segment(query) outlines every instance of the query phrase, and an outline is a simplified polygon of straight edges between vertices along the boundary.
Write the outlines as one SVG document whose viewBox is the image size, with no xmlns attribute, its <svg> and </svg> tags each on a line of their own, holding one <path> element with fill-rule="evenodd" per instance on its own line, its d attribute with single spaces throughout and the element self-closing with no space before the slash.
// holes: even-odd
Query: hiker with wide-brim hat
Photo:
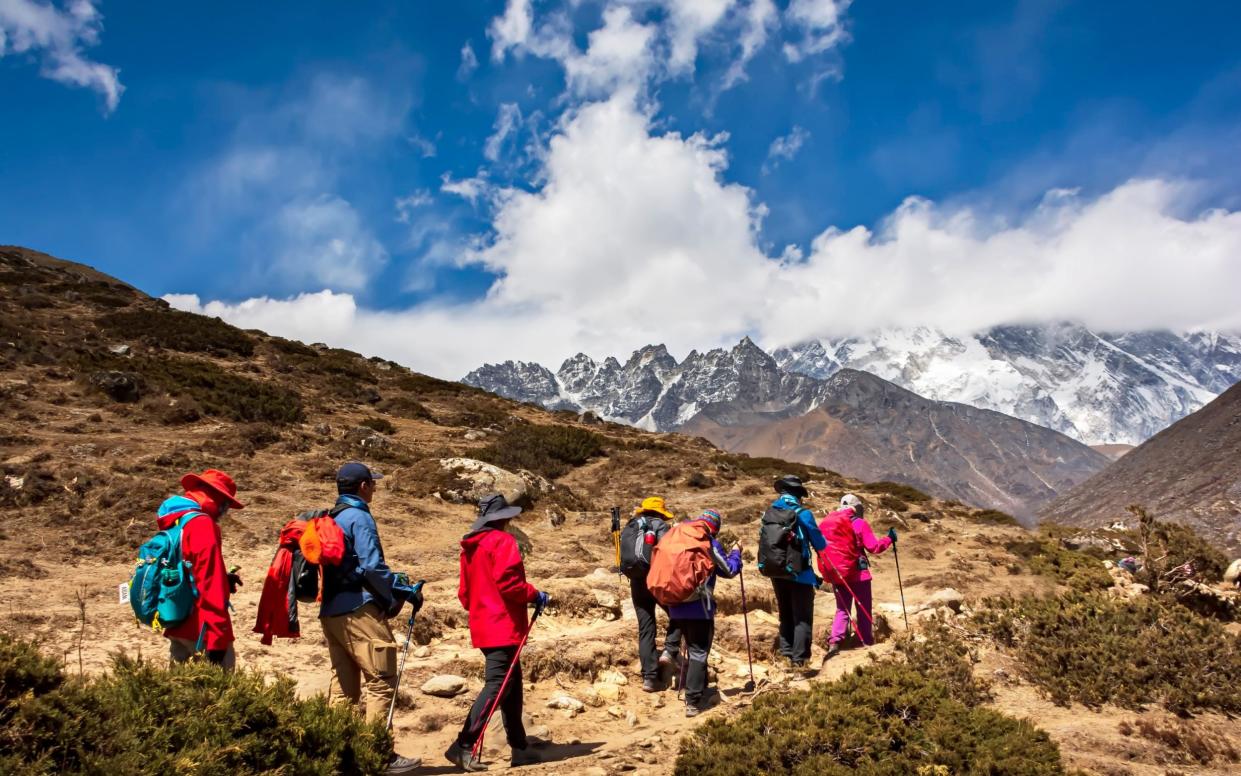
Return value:
<svg viewBox="0 0 1241 776">
<path fill-rule="evenodd" d="M 778 495 L 764 514 L 760 528 L 759 571 L 771 579 L 778 609 L 779 627 L 778 648 L 780 654 L 788 659 L 794 669 L 805 670 L 811 654 L 815 592 L 823 582 L 815 572 L 811 551 L 822 552 L 827 545 L 813 514 L 803 503 L 809 496 L 809 490 L 797 475 L 785 475 L 774 482 L 774 488 Z M 782 533 L 787 536 L 785 565 L 779 569 L 769 566 L 766 559 L 773 547 L 772 537 Z"/>
<path fill-rule="evenodd" d="M 322 564 L 322 599 L 319 616 L 332 668 L 331 695 L 347 698 L 371 722 L 383 720 L 393 700 L 398 679 L 398 661 L 396 640 L 388 623 L 390 602 L 409 597 L 401 592 L 397 575 L 387 565 L 372 508 L 376 492 L 376 482 L 384 477 L 360 462 L 350 461 L 341 466 L 336 474 L 337 501 L 330 514 L 343 535 L 347 557 L 340 565 Z M 422 764 L 419 759 L 402 757 L 392 752 L 385 774 L 408 774 Z M 422 605 L 419 593 L 409 602 L 416 607 Z"/>
<path fill-rule="evenodd" d="M 658 603 L 647 586 L 646 581 L 652 550 L 670 529 L 675 519 L 662 497 L 652 496 L 643 500 L 621 532 L 620 539 L 621 570 L 629 579 L 632 600 L 637 622 L 638 646 L 644 692 L 657 692 L 666 688 L 675 672 L 680 650 L 681 634 L 673 625 L 669 616 L 662 652 L 656 648 L 657 629 L 656 608 L 663 609 L 666 616 L 668 610 Z"/>
<path fill-rule="evenodd" d="M 493 494 L 480 499 L 476 518 L 461 542 L 459 600 L 467 612 L 472 645 L 482 651 L 485 661 L 485 685 L 473 705 L 455 741 L 445 753 L 445 757 L 464 771 L 486 771 L 474 750 L 493 705 L 498 704 L 511 750 L 511 765 L 518 766 L 537 762 L 541 759 L 533 750 L 523 724 L 523 684 L 518 653 L 531 625 L 526 608 L 533 603 L 540 612 L 550 601 L 550 595 L 538 590 L 527 581 L 522 557 L 515 537 L 503 528 L 523 510 L 509 504 L 502 494 Z"/>
<path fill-rule="evenodd" d="M 210 661 L 230 671 L 235 665 L 234 636 L 229 609 L 229 599 L 241 582 L 240 575 L 228 573 L 223 559 L 220 520 L 232 509 L 239 510 L 245 507 L 236 497 L 238 488 L 232 477 L 221 470 L 208 469 L 200 473 L 187 473 L 180 480 L 185 495 L 167 498 L 158 509 L 157 525 L 162 532 L 181 522 L 182 527 L 180 537 L 182 559 L 188 562 L 198 594 L 189 617 L 174 627 L 165 629 L 164 636 L 170 640 L 170 657 L 173 662 L 186 662 L 201 653 Z"/>
</svg>

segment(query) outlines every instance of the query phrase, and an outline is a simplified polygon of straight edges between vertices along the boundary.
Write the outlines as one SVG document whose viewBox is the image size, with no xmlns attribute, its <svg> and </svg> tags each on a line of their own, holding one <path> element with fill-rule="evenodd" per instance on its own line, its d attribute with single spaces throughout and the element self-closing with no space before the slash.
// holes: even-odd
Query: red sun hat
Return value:
<svg viewBox="0 0 1241 776">
<path fill-rule="evenodd" d="M 237 487 L 233 479 L 227 474 L 221 471 L 213 469 L 207 469 L 201 474 L 190 473 L 183 476 L 180 481 L 183 488 L 187 490 L 199 488 L 205 488 L 221 496 L 229 505 L 233 509 L 243 509 L 244 505 L 235 498 Z"/>
</svg>

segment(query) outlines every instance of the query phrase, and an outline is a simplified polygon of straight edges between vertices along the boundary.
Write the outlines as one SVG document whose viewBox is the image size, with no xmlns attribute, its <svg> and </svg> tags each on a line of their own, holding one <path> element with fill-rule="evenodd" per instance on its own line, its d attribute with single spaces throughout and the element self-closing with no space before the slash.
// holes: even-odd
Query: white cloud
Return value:
<svg viewBox="0 0 1241 776">
<path fill-rule="evenodd" d="M 243 240 L 243 252 L 260 273 L 273 276 L 281 282 L 297 287 L 314 286 L 357 291 L 365 288 L 372 276 L 384 267 L 388 259 L 387 250 L 372 236 L 351 204 L 337 196 L 323 195 L 318 197 L 289 201 Z"/>
<path fill-rule="evenodd" d="M 843 18 L 852 0 L 792 0 L 784 13 L 787 24 L 800 32 L 800 40 L 786 43 L 783 48 L 786 58 L 792 62 L 797 62 L 835 47 L 848 39 L 843 24 Z"/>
<path fill-rule="evenodd" d="M 669 56 L 667 64 L 672 74 L 692 72 L 695 66 L 700 40 L 719 24 L 737 0 L 664 0 L 663 4 L 668 15 Z"/>
<path fill-rule="evenodd" d="M 741 14 L 741 29 L 738 40 L 740 48 L 740 54 L 731 64 L 723 80 L 722 89 L 728 89 L 747 78 L 745 71 L 749 62 L 757 52 L 763 48 L 770 33 L 779 23 L 778 10 L 772 0 L 752 0 Z"/>
<path fill-rule="evenodd" d="M 470 42 L 466 41 L 463 45 L 460 54 L 460 64 L 457 73 L 458 80 L 464 81 L 468 79 L 477 68 L 479 64 L 477 57 Z"/>
<path fill-rule="evenodd" d="M 504 13 L 493 20 L 487 33 L 492 39 L 492 60 L 501 63 L 509 49 L 516 49 L 519 53 L 529 42 L 533 29 L 533 15 L 530 0 L 508 0 Z"/>
<path fill-rule="evenodd" d="M 394 201 L 394 207 L 397 212 L 396 220 L 401 223 L 410 224 L 415 210 L 431 205 L 434 200 L 429 191 L 419 190 L 409 195 L 398 198 Z"/>
<path fill-rule="evenodd" d="M 587 50 L 583 55 L 575 52 L 562 59 L 570 90 L 581 96 L 605 96 L 623 88 L 637 88 L 645 84 L 655 63 L 652 55 L 651 42 L 655 29 L 653 25 L 643 25 L 636 22 L 629 7 L 608 7 L 604 13 L 604 26 L 589 33 Z"/>
<path fill-rule="evenodd" d="M 473 204 L 477 203 L 491 192 L 492 188 L 483 175 L 462 179 L 455 179 L 448 173 L 444 173 L 441 178 L 441 191 L 461 197 Z"/>
<path fill-rule="evenodd" d="M 767 160 L 762 167 L 765 174 L 772 170 L 782 161 L 792 160 L 810 137 L 810 132 L 799 125 L 795 125 L 788 135 L 777 137 L 770 145 L 767 156 Z"/>
<path fill-rule="evenodd" d="M 494 126 L 494 133 L 485 141 L 484 152 L 484 157 L 493 162 L 498 160 L 506 140 L 518 129 L 522 119 L 521 111 L 518 105 L 514 103 L 501 103 Z"/>
<path fill-rule="evenodd" d="M 107 112 L 115 111 L 124 90 L 117 68 L 95 62 L 84 56 L 83 49 L 98 44 L 102 27 L 102 17 L 91 0 L 69 0 L 61 9 L 51 2 L 38 2 L 34 0 L 0 0 L 0 58 L 9 53 L 37 55 L 40 59 L 40 71 L 43 76 L 61 83 L 93 89 L 103 96 Z"/>
</svg>

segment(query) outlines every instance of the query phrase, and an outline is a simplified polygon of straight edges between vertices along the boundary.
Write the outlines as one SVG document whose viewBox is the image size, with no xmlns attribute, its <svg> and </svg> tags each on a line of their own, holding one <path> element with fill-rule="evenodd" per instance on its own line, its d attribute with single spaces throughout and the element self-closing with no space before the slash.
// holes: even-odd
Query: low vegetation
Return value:
<svg viewBox="0 0 1241 776">
<path fill-rule="evenodd" d="M 974 522 L 990 525 L 1007 526 L 1018 526 L 1020 525 L 1016 518 L 1009 514 L 998 510 L 990 509 L 986 509 L 970 513 L 969 519 Z"/>
<path fill-rule="evenodd" d="M 977 660 L 975 653 L 960 636 L 937 619 L 931 619 L 920 629 L 919 638 L 906 637 L 897 641 L 895 645 L 897 652 L 903 655 L 908 665 L 923 676 L 932 676 L 947 687 L 954 698 L 970 707 L 992 700 L 989 683 L 974 676 L 973 667 Z"/>
<path fill-rule="evenodd" d="M 150 346 L 183 352 L 204 353 L 219 356 L 235 356 L 248 357 L 254 354 L 255 344 L 253 338 L 219 319 L 180 311 L 169 308 L 145 308 L 112 312 L 101 316 L 97 321 L 99 328 L 111 337 L 124 341 L 140 341 Z"/>
<path fill-rule="evenodd" d="M 31 774 L 95 773 L 202 774 L 206 775 L 269 772 L 308 774 L 381 774 L 392 743 L 382 724 L 367 725 L 345 705 L 329 704 L 323 696 L 298 700 L 292 679 L 269 680 L 254 672 L 225 673 L 210 665 L 196 664 L 164 668 L 118 656 L 109 672 L 91 679 L 66 678 L 60 665 L 27 643 L 0 634 L 0 772 Z"/>
<path fill-rule="evenodd" d="M 549 478 L 558 477 L 604 452 L 604 438 L 594 432 L 573 426 L 522 424 L 508 429 L 474 454 L 476 458 L 510 470 L 524 469 Z"/>
<path fill-rule="evenodd" d="M 1131 506 L 1128 510 L 1139 520 L 1135 539 L 1143 563 L 1136 580 L 1146 585 L 1154 592 L 1159 592 L 1170 584 L 1183 579 L 1192 579 L 1210 583 L 1219 581 L 1228 565 L 1228 559 L 1210 543 L 1198 535 L 1189 526 L 1157 520 L 1141 507 Z"/>
<path fill-rule="evenodd" d="M 1160 703 L 1178 715 L 1201 710 L 1216 710 L 1231 714 L 1241 712 L 1241 639 L 1229 634 L 1220 624 L 1153 596 L 1120 601 L 1102 594 L 1073 592 L 1063 596 L 990 599 L 974 616 L 975 625 L 1016 657 L 1025 676 L 1058 704 L 1077 702 L 1094 708 L 1108 702 L 1136 710 L 1149 703 Z"/>
<path fill-rule="evenodd" d="M 1085 553 L 1064 548 L 1058 539 L 1048 532 L 1033 538 L 1009 541 L 1004 546 L 1010 553 L 1025 561 L 1033 573 L 1049 577 L 1075 591 L 1084 592 L 1104 590 L 1112 586 L 1112 579 L 1098 559 Z"/>
<path fill-rule="evenodd" d="M 775 479 L 787 474 L 795 475 L 805 481 L 826 477 L 839 478 L 838 474 L 829 471 L 821 467 L 800 463 L 787 462 L 781 459 L 743 454 L 726 453 L 717 455 L 715 459 L 717 466 L 722 464 L 747 475 Z"/>
<path fill-rule="evenodd" d="M 887 662 L 861 668 L 831 684 L 814 684 L 807 691 L 760 695 L 749 709 L 730 721 L 704 725 L 683 740 L 674 771 L 679 776 L 747 776 L 754 773 L 827 776 L 866 774 L 1005 774 L 1009 776 L 1039 776 L 1065 773 L 1056 743 L 1030 723 L 957 700 L 948 686 L 905 664 Z"/>
<path fill-rule="evenodd" d="M 910 485 L 889 481 L 879 481 L 866 484 L 865 489 L 872 492 L 889 495 L 908 503 L 919 504 L 929 502 L 932 498 L 922 491 Z"/>
</svg>

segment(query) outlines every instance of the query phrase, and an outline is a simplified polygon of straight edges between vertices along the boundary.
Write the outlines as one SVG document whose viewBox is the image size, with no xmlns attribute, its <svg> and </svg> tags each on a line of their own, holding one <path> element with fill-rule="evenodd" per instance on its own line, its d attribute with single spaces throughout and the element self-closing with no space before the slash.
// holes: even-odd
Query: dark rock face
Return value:
<svg viewBox="0 0 1241 776">
<path fill-rule="evenodd" d="M 89 384 L 94 388 L 115 401 L 123 403 L 132 403 L 138 401 L 142 394 L 142 386 L 139 376 L 133 373 L 114 371 L 100 371 L 92 374 L 89 378 Z"/>
</svg>

